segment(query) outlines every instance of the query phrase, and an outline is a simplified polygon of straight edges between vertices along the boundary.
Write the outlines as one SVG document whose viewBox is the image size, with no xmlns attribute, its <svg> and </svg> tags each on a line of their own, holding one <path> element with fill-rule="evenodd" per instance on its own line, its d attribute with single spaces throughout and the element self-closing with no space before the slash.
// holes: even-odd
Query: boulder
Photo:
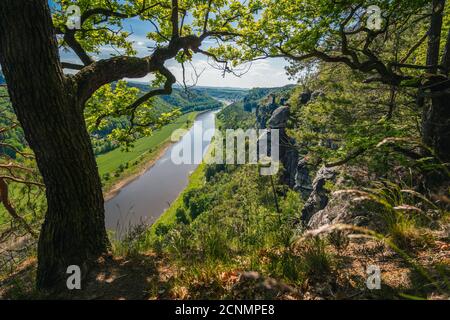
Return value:
<svg viewBox="0 0 450 320">
<path fill-rule="evenodd" d="M 268 123 L 270 128 L 285 128 L 287 124 L 288 118 L 289 120 L 290 111 L 288 106 L 281 106 L 275 110 L 270 118 Z"/>
<path fill-rule="evenodd" d="M 328 204 L 325 208 L 313 214 L 308 222 L 308 227 L 312 229 L 316 229 L 326 225 L 343 224 L 353 225 L 362 227 L 366 227 L 373 230 L 381 231 L 383 227 L 383 220 L 380 216 L 380 212 L 384 212 L 380 205 L 372 201 L 362 199 L 355 201 L 354 196 L 347 194 L 339 194 L 332 197 Z"/>
<path fill-rule="evenodd" d="M 298 161 L 296 170 L 295 171 L 295 177 L 294 190 L 300 193 L 302 197 L 304 200 L 308 199 L 308 198 L 311 193 L 313 189 L 311 180 L 309 175 L 309 171 L 306 160 L 303 158 Z"/>
</svg>

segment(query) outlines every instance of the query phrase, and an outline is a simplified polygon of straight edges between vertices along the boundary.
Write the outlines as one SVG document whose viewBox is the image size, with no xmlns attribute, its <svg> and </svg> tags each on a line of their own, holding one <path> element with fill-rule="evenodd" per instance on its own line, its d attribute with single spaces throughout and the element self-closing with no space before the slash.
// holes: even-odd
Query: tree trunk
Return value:
<svg viewBox="0 0 450 320">
<path fill-rule="evenodd" d="M 60 63 L 58 49 L 47 0 L 0 0 L 0 61 L 5 75 L 12 104 L 30 146 L 34 151 L 37 163 L 45 183 L 48 208 L 40 235 L 38 247 L 38 263 L 37 282 L 38 288 L 47 289 L 65 288 L 66 269 L 70 265 L 78 265 L 84 270 L 101 255 L 107 252 L 108 244 L 104 221 L 104 205 L 101 186 L 95 159 L 83 115 L 83 110 L 76 99 L 74 82 L 64 76 Z"/>
<path fill-rule="evenodd" d="M 428 146 L 432 148 L 439 160 L 445 163 L 450 163 L 450 94 L 442 92 L 433 92 L 437 96 L 432 98 L 430 102 L 424 111 L 422 121 L 422 138 L 424 143 Z"/>
<path fill-rule="evenodd" d="M 427 146 L 432 148 L 436 156 L 443 162 L 450 162 L 450 98 L 450 94 L 445 91 L 447 88 L 443 83 L 442 78 L 440 77 L 427 85 L 431 90 L 431 102 L 425 108 L 423 112 L 422 123 L 422 137 L 423 141 Z M 440 43 L 443 20 L 443 14 L 446 0 L 433 0 L 430 26 L 428 33 L 427 65 L 431 67 L 428 72 L 432 74 L 437 74 L 440 54 Z M 446 67 L 446 61 L 447 50 L 444 50 L 444 56 L 442 66 Z"/>
</svg>

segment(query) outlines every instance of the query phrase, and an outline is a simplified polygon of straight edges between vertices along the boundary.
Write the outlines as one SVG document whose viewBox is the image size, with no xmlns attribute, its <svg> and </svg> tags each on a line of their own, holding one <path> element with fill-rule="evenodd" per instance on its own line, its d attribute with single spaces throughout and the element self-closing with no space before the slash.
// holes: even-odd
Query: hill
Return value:
<svg viewBox="0 0 450 320">
<path fill-rule="evenodd" d="M 225 100 L 235 102 L 243 98 L 247 95 L 249 91 L 248 89 L 240 88 L 217 87 L 203 87 L 199 86 L 201 87 L 196 87 L 191 90 L 193 90 L 201 93 L 206 94 L 218 100 Z"/>
<path fill-rule="evenodd" d="M 187 91 L 179 87 L 175 87 L 171 95 L 165 95 L 157 97 L 156 100 L 161 104 L 160 108 L 168 108 L 164 111 L 169 111 L 179 107 L 183 113 L 194 111 L 201 111 L 211 109 L 220 108 L 222 105 L 222 103 L 213 98 L 205 91 L 195 89 Z M 134 82 L 130 82 L 129 85 L 133 87 L 139 88 L 142 92 L 146 92 L 150 90 L 150 86 L 148 85 Z"/>
<path fill-rule="evenodd" d="M 272 94 L 282 99 L 288 97 L 290 93 L 295 87 L 295 85 L 287 85 L 287 86 L 271 88 L 254 88 L 250 90 L 242 100 L 245 111 L 250 111 L 258 106 L 261 99 L 265 99 L 268 95 Z"/>
</svg>

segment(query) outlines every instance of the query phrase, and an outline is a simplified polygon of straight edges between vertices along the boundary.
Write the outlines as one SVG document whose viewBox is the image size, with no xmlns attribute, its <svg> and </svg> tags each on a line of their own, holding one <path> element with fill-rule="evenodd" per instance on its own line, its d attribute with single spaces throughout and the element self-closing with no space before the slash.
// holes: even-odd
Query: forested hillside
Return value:
<svg viewBox="0 0 450 320">
<path fill-rule="evenodd" d="M 248 89 L 235 88 L 217 87 L 205 87 L 197 86 L 191 89 L 201 93 L 204 93 L 216 99 L 220 100 L 224 100 L 232 102 L 235 102 L 240 100 L 247 95 L 248 91 Z"/>
<path fill-rule="evenodd" d="M 411 157 L 411 150 L 395 145 L 412 143 L 414 134 L 418 134 L 414 113 L 399 96 L 391 115 L 389 105 L 382 103 L 383 99 L 389 99 L 389 88 L 382 96 L 383 88 L 369 85 L 357 85 L 358 75 L 344 68 L 335 73 L 323 65 L 315 78 L 307 83 L 307 89 L 300 85 L 287 92 L 280 89 L 256 103 L 257 112 L 245 112 L 242 102 L 230 105 L 217 115 L 219 128 L 256 128 L 258 124 L 265 127 L 283 120 L 290 145 L 281 156 L 283 168 L 276 177 L 261 176 L 256 165 L 202 165 L 193 175 L 187 189 L 149 232 L 138 233 L 116 248 L 124 255 L 151 251 L 170 271 L 175 280 L 165 284 L 163 294 L 157 294 L 159 286 L 150 287 L 151 297 L 203 299 L 207 298 L 234 299 L 274 298 L 299 299 L 372 298 L 441 298 L 449 295 L 449 231 L 448 189 L 428 190 L 419 181 L 431 171 L 439 175 L 448 175 L 445 167 L 429 163 L 430 159 Z M 386 272 L 380 291 L 367 289 L 365 275 L 367 263 L 378 266 Z M 290 107 L 290 116 L 278 120 L 277 108 L 285 108 L 279 101 Z M 359 97 L 360 90 L 377 94 Z M 294 184 L 286 183 L 285 175 L 292 177 Z M 361 104 L 374 104 L 374 108 L 361 108 Z M 353 237 L 363 233 L 365 238 Z"/>
</svg>

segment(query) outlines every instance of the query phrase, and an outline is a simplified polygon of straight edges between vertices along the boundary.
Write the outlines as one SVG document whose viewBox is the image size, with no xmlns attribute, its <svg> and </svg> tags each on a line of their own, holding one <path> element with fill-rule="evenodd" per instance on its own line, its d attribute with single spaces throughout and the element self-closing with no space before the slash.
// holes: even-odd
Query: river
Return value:
<svg viewBox="0 0 450 320">
<path fill-rule="evenodd" d="M 173 144 L 164 152 L 163 156 L 158 159 L 153 166 L 140 176 L 121 189 L 116 195 L 105 203 L 105 215 L 106 229 L 116 231 L 116 236 L 120 237 L 131 226 L 144 223 L 149 224 L 153 223 L 170 205 L 184 189 L 187 185 L 190 174 L 195 170 L 198 164 L 175 164 L 171 159 L 172 148 L 191 148 L 193 156 L 194 154 L 194 141 L 202 140 L 202 156 L 205 153 L 212 139 L 212 135 L 203 138 L 200 134 L 206 130 L 215 128 L 215 115 L 218 111 L 208 111 L 198 115 L 193 125 L 187 134 L 179 141 Z"/>
</svg>

